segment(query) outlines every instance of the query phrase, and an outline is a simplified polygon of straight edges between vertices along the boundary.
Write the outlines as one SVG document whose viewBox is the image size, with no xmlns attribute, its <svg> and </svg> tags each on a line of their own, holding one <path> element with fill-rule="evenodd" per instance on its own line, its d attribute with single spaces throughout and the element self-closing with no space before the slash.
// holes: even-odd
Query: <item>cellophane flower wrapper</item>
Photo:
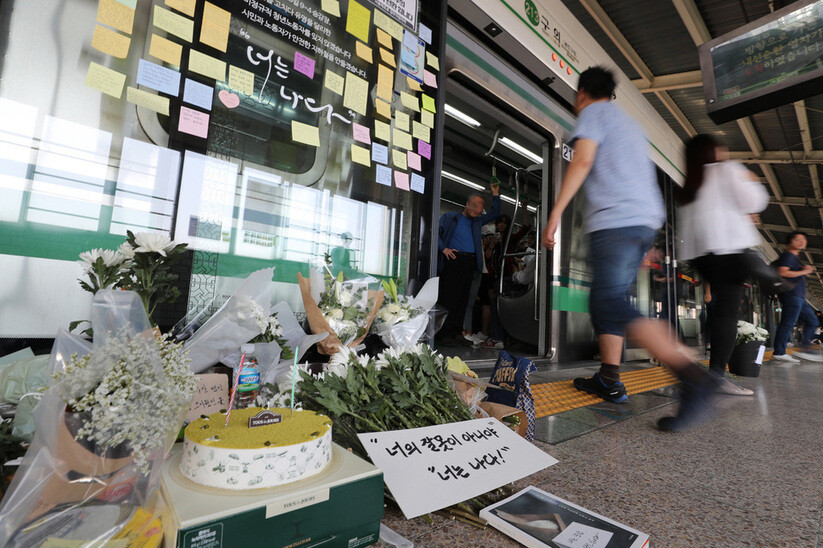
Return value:
<svg viewBox="0 0 823 548">
<path fill-rule="evenodd" d="M 42 545 L 48 538 L 89 542 L 99 545 L 124 538 L 123 528 L 128 524 L 146 528 L 159 527 L 162 508 L 159 487 L 162 464 L 177 435 L 197 385 L 182 355 L 175 361 L 168 352 L 174 352 L 151 326 L 138 295 L 132 292 L 103 290 L 95 295 L 92 318 L 95 337 L 93 345 L 63 330 L 58 332 L 50 358 L 50 366 L 56 375 L 34 411 L 35 432 L 33 440 L 0 507 L 0 546 L 17 548 Z"/>
<path fill-rule="evenodd" d="M 432 320 L 429 312 L 436 304 L 438 297 L 439 278 L 430 278 L 424 285 L 415 297 L 411 299 L 401 296 L 402 303 L 389 303 L 385 301 L 372 326 L 372 331 L 381 337 L 382 341 L 389 347 L 408 347 L 417 343 L 426 332 Z M 400 308 L 399 314 L 392 314 L 392 307 Z M 398 317 L 402 318 L 409 315 L 408 319 L 397 321 Z"/>
</svg>

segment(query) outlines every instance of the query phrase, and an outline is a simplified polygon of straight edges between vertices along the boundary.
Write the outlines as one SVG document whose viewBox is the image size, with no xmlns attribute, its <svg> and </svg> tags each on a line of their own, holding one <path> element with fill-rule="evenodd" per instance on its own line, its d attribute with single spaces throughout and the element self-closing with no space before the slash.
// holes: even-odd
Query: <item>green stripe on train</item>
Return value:
<svg viewBox="0 0 823 548">
<path fill-rule="evenodd" d="M 561 286 L 552 286 L 551 297 L 551 309 L 556 310 L 570 312 L 576 312 L 589 313 L 589 291 Z"/>
</svg>

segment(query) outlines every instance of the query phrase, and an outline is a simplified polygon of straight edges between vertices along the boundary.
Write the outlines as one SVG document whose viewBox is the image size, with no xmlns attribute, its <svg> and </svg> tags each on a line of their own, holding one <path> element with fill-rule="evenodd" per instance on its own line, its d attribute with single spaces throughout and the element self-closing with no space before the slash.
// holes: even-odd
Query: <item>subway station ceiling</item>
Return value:
<svg viewBox="0 0 823 548">
<path fill-rule="evenodd" d="M 763 0 L 575 0 L 562 0 L 609 54 L 683 141 L 699 133 L 711 133 L 730 148 L 732 158 L 739 160 L 759 176 L 770 192 L 771 202 L 761 216 L 760 232 L 776 252 L 782 252 L 784 237 L 793 230 L 803 230 L 809 234 L 809 244 L 804 259 L 817 267 L 819 272 L 809 280 L 809 298 L 819 306 L 823 301 L 823 199 L 820 180 L 823 157 L 823 95 L 815 96 L 718 126 L 707 116 L 699 64 L 697 46 L 766 15 L 787 4 Z"/>
</svg>

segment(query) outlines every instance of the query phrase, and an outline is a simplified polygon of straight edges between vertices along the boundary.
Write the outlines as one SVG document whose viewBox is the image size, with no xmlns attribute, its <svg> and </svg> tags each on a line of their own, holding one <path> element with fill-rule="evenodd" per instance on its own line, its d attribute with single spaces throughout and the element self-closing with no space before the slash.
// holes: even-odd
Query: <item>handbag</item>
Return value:
<svg viewBox="0 0 823 548">
<path fill-rule="evenodd" d="M 766 263 L 753 249 L 745 249 L 742 254 L 744 262 L 750 276 L 758 281 L 763 289 L 767 294 L 774 295 L 785 293 L 792 290 L 798 282 L 779 276 L 777 269 Z"/>
</svg>

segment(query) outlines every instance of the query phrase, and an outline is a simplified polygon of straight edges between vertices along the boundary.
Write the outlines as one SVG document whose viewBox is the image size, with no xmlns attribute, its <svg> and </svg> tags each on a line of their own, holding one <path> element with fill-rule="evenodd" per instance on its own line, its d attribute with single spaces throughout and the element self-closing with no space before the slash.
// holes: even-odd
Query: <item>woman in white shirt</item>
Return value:
<svg viewBox="0 0 823 548">
<path fill-rule="evenodd" d="M 691 259 L 702 278 L 711 285 L 713 296 L 711 331 L 710 369 L 723 380 L 719 387 L 720 392 L 729 394 L 752 395 L 751 391 L 738 386 L 725 378 L 726 365 L 735 346 L 739 306 L 744 294 L 744 283 L 748 273 L 747 263 L 743 251 L 758 244 L 762 241 L 751 216 L 767 208 L 769 196 L 756 176 L 739 163 L 728 161 L 728 151 L 708 135 L 698 135 L 686 144 L 686 181 L 678 196 L 680 208 L 678 215 L 679 233 L 682 239 L 679 256 L 681 260 Z"/>
</svg>

